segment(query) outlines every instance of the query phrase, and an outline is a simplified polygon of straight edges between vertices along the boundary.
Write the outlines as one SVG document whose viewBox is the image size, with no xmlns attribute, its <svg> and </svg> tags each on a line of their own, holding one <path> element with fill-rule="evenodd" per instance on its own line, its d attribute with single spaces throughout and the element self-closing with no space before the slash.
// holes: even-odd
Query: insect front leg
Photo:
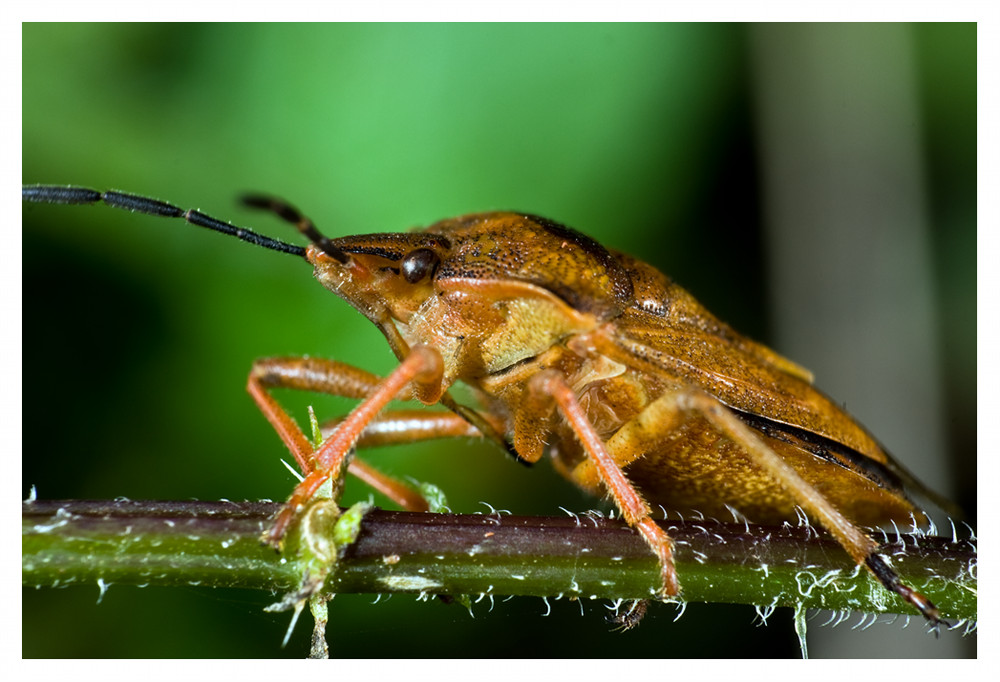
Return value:
<svg viewBox="0 0 1000 682">
<path fill-rule="evenodd" d="M 271 396 L 268 389 L 278 387 L 307 390 L 360 399 L 375 391 L 382 379 L 363 370 L 336 361 L 307 358 L 268 358 L 255 361 L 248 380 L 248 391 L 296 459 L 303 476 L 309 475 L 315 468 L 312 443 L 305 437 L 297 424 Z M 351 457 L 348 471 L 404 508 L 415 511 L 426 511 L 426 501 L 404 484 Z M 365 446 L 364 433 L 357 445 Z M 328 438 L 333 429 L 327 429 L 323 435 Z"/>
<path fill-rule="evenodd" d="M 427 440 L 468 437 L 483 438 L 483 434 L 474 426 L 457 414 L 444 411 L 430 413 L 418 410 L 394 410 L 380 415 L 370 422 L 361 435 L 357 444 L 359 448 L 376 447 L 411 443 Z M 329 437 L 344 420 L 344 416 L 322 423 L 321 430 L 324 438 Z M 489 415 L 481 415 L 497 429 L 502 428 L 501 421 Z"/>
<path fill-rule="evenodd" d="M 304 358 L 280 358 L 258 361 L 251 371 L 247 385 L 248 391 L 294 457 L 305 476 L 293 492 L 264 537 L 265 542 L 279 550 L 285 534 L 309 500 L 326 480 L 334 477 L 337 489 L 341 485 L 355 445 L 366 427 L 386 404 L 398 397 L 410 398 L 406 389 L 412 385 L 420 394 L 434 398 L 440 395 L 443 363 L 439 354 L 431 349 L 420 346 L 414 348 L 398 367 L 382 381 L 372 375 L 342 363 Z M 283 387 L 365 398 L 341 423 L 316 451 L 295 422 L 270 394 L 269 388 Z M 369 473 L 375 471 L 361 466 L 355 470 Z"/>
<path fill-rule="evenodd" d="M 485 438 L 479 430 L 462 417 L 452 412 L 429 412 L 414 410 L 396 410 L 379 415 L 364 429 L 355 446 L 360 449 L 451 438 Z M 407 511 L 425 512 L 429 510 L 428 501 L 421 495 L 417 495 L 410 487 L 370 466 L 364 461 L 351 457 L 348 472 Z M 324 423 L 321 427 L 323 438 L 329 438 L 346 417 L 341 417 Z M 485 415 L 479 415 L 488 421 L 496 421 Z M 501 428 L 498 423 L 493 428 Z"/>
<path fill-rule="evenodd" d="M 528 383 L 526 400 L 519 414 L 520 418 L 517 428 L 522 445 L 515 444 L 521 454 L 531 461 L 541 456 L 540 448 L 524 445 L 525 439 L 540 443 L 540 422 L 536 416 L 546 414 L 545 406 L 553 401 L 580 441 L 590 462 L 627 523 L 637 529 L 659 559 L 662 583 L 657 597 L 663 599 L 677 596 L 680 591 L 673 560 L 673 544 L 668 534 L 652 519 L 650 507 L 613 457 L 587 417 L 576 396 L 561 373 L 555 370 L 547 370 L 537 373 Z"/>
</svg>

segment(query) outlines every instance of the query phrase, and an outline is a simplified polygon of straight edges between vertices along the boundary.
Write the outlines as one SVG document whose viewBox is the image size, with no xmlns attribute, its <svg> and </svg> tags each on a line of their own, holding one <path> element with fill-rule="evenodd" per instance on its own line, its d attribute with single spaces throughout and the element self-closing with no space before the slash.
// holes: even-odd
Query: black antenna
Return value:
<svg viewBox="0 0 1000 682">
<path fill-rule="evenodd" d="M 260 194 L 247 194 L 240 198 L 241 202 L 247 206 L 272 212 L 282 219 L 294 225 L 298 231 L 309 239 L 311 243 L 328 255 L 342 263 L 347 263 L 349 258 L 343 251 L 334 245 L 330 239 L 320 233 L 311 220 L 286 201 L 272 196 Z"/>
<path fill-rule="evenodd" d="M 280 241 L 219 220 L 192 209 L 185 210 L 168 203 L 145 197 L 113 191 L 102 192 L 80 187 L 34 185 L 22 187 L 22 200 L 40 203 L 63 204 L 93 204 L 101 202 L 116 208 L 157 216 L 181 218 L 194 225 L 214 230 L 237 238 L 243 241 L 272 250 L 304 257 L 306 251 L 304 247 Z M 336 248 L 337 254 L 347 258 L 340 250 Z M 337 259 L 338 255 L 330 254 Z"/>
</svg>

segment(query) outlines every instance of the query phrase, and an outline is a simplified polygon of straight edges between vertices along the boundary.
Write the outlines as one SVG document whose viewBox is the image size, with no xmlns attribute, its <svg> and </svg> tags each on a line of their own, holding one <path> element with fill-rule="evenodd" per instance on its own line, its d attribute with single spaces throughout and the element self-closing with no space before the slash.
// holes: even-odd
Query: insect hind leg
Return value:
<svg viewBox="0 0 1000 682">
<path fill-rule="evenodd" d="M 666 393 L 651 403 L 637 416 L 623 426 L 608 442 L 608 448 L 615 460 L 623 466 L 643 453 L 643 446 L 666 434 L 682 420 L 685 413 L 694 413 L 704 418 L 721 434 L 739 446 L 748 455 L 752 462 L 783 488 L 809 516 L 819 522 L 838 542 L 858 564 L 864 564 L 883 586 L 901 597 L 935 625 L 941 622 L 939 611 L 929 599 L 904 583 L 879 553 L 880 546 L 847 518 L 821 493 L 804 479 L 754 432 L 718 400 L 698 389 Z"/>
</svg>

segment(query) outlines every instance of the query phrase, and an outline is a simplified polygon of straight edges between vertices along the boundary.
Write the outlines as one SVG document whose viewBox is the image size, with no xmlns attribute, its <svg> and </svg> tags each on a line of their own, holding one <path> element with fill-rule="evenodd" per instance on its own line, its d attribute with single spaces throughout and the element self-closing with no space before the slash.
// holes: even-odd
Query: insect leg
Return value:
<svg viewBox="0 0 1000 682">
<path fill-rule="evenodd" d="M 886 588 L 898 594 L 933 623 L 941 621 L 938 609 L 924 596 L 902 583 L 899 577 L 878 552 L 879 545 L 837 510 L 830 501 L 805 480 L 752 430 L 716 399 L 701 391 L 688 390 L 665 394 L 646 407 L 641 414 L 622 427 L 608 442 L 608 447 L 617 462 L 625 464 L 643 450 L 643 444 L 653 442 L 672 428 L 678 422 L 682 412 L 697 413 L 706 419 L 722 434 L 740 446 L 755 464 L 786 490 L 808 514 L 830 532 L 856 563 L 865 565 Z"/>
<path fill-rule="evenodd" d="M 279 357 L 255 360 L 248 379 L 247 390 L 294 457 L 304 475 L 308 475 L 315 467 L 312 461 L 313 450 L 312 445 L 295 422 L 270 394 L 269 389 L 278 387 L 317 392 L 357 399 L 364 399 L 377 388 L 381 379 L 373 374 L 337 361 L 309 358 Z"/>
<path fill-rule="evenodd" d="M 248 391 L 291 452 L 306 475 L 293 492 L 264 539 L 278 549 L 285 534 L 305 504 L 325 481 L 331 477 L 341 481 L 355 444 L 366 427 L 386 404 L 397 397 L 410 397 L 404 391 L 411 383 L 428 386 L 431 393 L 435 383 L 440 386 L 442 367 L 441 357 L 434 351 L 423 347 L 415 347 L 407 358 L 386 378 L 372 387 L 373 375 L 340 363 L 292 358 L 266 360 L 255 364 L 248 380 Z M 313 390 L 351 396 L 366 388 L 364 401 L 347 416 L 333 434 L 314 453 L 311 445 L 298 426 L 270 394 L 268 388 L 276 386 Z"/>
<path fill-rule="evenodd" d="M 452 412 L 428 412 L 417 410 L 395 410 L 381 415 L 368 424 L 362 433 L 357 444 L 359 448 L 376 447 L 416 442 L 417 441 L 464 437 L 483 438 L 482 433 L 462 417 Z M 321 427 L 324 437 L 328 437 L 345 418 L 341 417 L 327 421 Z M 494 427 L 502 428 L 498 422 Z"/>
<path fill-rule="evenodd" d="M 277 387 L 307 390 L 360 399 L 367 396 L 377 388 L 381 378 L 360 369 L 336 361 L 305 358 L 268 358 L 255 361 L 248 387 L 260 409 L 264 412 L 296 458 L 303 475 L 308 475 L 313 468 L 310 462 L 312 447 L 297 425 L 274 400 L 266 389 Z M 428 412 L 420 410 L 397 410 L 377 416 L 365 427 L 356 444 L 359 449 L 456 437 L 483 437 L 481 433 L 464 418 L 452 412 Z M 405 509 L 411 511 L 427 511 L 426 500 L 407 485 L 377 470 L 361 460 L 351 458 L 348 472 Z M 330 437 L 346 417 L 326 421 L 321 428 L 324 439 Z M 502 429 L 502 423 L 485 415 L 478 415 L 498 429 Z M 399 394 L 396 399 L 407 397 Z"/>
<path fill-rule="evenodd" d="M 659 559 L 662 583 L 658 597 L 665 598 L 676 596 L 680 591 L 673 560 L 673 546 L 669 535 L 651 518 L 651 509 L 634 486 L 626 477 L 621 467 L 608 452 L 604 443 L 585 414 L 575 394 L 560 373 L 554 370 L 541 371 L 531 379 L 528 387 L 530 400 L 537 400 L 541 396 L 551 397 L 576 434 L 605 487 L 615 502 L 627 523 L 637 529 Z"/>
<path fill-rule="evenodd" d="M 456 437 L 482 437 L 481 433 L 460 416 L 450 412 L 425 412 L 413 410 L 398 410 L 381 415 L 368 424 L 357 441 L 358 449 Z M 421 495 L 416 495 L 410 487 L 375 469 L 362 460 L 351 458 L 348 472 L 405 509 L 411 511 L 428 511 L 427 501 Z M 327 421 L 321 428 L 324 438 L 329 437 L 345 418 Z"/>
<path fill-rule="evenodd" d="M 295 458 L 304 477 L 310 475 L 316 468 L 312 444 L 304 435 L 296 422 L 292 419 L 269 393 L 268 388 L 281 387 L 316 391 L 347 397 L 362 398 L 376 389 L 380 379 L 372 374 L 339 362 L 306 358 L 267 358 L 255 362 L 248 380 L 248 391 Z M 358 460 L 351 458 L 348 471 L 404 508 L 415 511 L 426 511 L 426 501 L 407 486 Z M 328 437 L 332 430 L 323 436 Z"/>
<path fill-rule="evenodd" d="M 725 435 L 744 448 L 752 460 L 788 491 L 805 511 L 820 522 L 837 540 L 858 564 L 864 563 L 872 573 L 887 589 L 898 594 L 934 624 L 940 623 L 940 614 L 934 604 L 923 595 L 902 583 L 899 577 L 878 553 L 879 545 L 839 512 L 823 495 L 807 482 L 788 464 L 717 400 L 700 391 L 686 391 L 677 395 L 680 409 L 695 411 L 701 414 Z"/>
</svg>

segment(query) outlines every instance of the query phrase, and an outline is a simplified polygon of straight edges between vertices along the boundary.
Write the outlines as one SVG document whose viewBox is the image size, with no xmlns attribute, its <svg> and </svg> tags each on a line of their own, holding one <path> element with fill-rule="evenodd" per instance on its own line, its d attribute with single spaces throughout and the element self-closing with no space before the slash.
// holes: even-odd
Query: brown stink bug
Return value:
<svg viewBox="0 0 1000 682">
<path fill-rule="evenodd" d="M 291 206 L 266 196 L 245 197 L 247 205 L 268 210 L 296 225 L 311 243 L 305 248 L 272 239 L 196 212 L 144 197 L 72 187 L 25 186 L 25 201 L 78 204 L 101 203 L 137 212 L 177 218 L 308 260 L 320 282 L 379 327 L 400 363 L 385 379 L 336 361 L 307 358 L 269 358 L 254 363 L 246 388 L 299 464 L 304 476 L 264 537 L 276 549 L 321 485 L 332 477 L 339 486 L 348 470 L 410 510 L 427 509 L 421 496 L 351 457 L 356 446 L 468 434 L 490 439 L 530 464 L 549 452 L 557 470 L 584 490 L 609 497 L 660 560 L 661 580 L 655 599 L 679 595 L 669 535 L 651 518 L 650 503 L 677 511 L 721 515 L 733 507 L 755 523 L 794 520 L 799 508 L 829 532 L 856 561 L 935 624 L 941 619 L 933 602 L 903 583 L 862 527 L 923 517 L 904 489 L 928 493 L 865 429 L 812 385 L 811 373 L 730 329 L 656 269 L 551 220 L 519 212 L 482 213 L 441 221 L 421 231 L 328 238 Z M 362 400 L 317 449 L 269 392 L 278 387 L 323 392 Z M 444 404 L 451 412 L 381 411 L 396 399 Z M 459 404 L 448 391 L 457 381 L 469 386 L 477 404 Z"/>
</svg>

